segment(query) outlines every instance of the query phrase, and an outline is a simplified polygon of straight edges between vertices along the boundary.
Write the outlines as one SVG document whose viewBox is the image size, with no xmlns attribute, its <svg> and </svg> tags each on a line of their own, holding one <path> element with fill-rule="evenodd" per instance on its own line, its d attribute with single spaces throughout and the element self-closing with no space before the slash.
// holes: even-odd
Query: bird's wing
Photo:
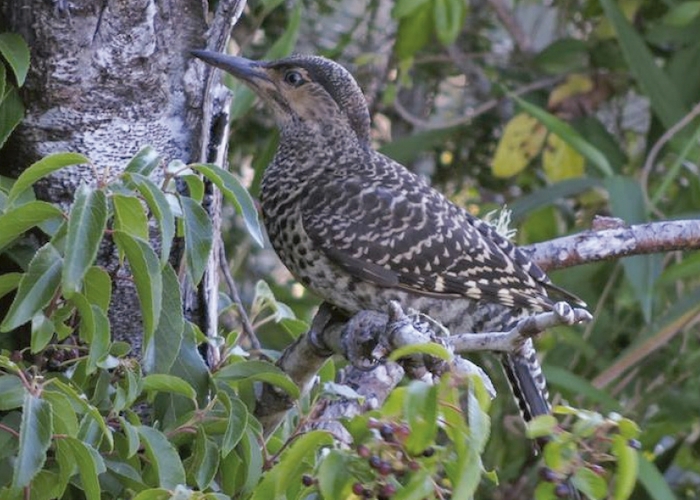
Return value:
<svg viewBox="0 0 700 500">
<path fill-rule="evenodd" d="M 388 174 L 370 176 L 358 174 L 324 182 L 312 183 L 303 207 L 303 226 L 309 237 L 332 261 L 354 276 L 381 286 L 399 286 L 419 293 L 446 296 L 460 296 L 534 310 L 550 309 L 552 303 L 545 290 L 551 283 L 544 273 L 508 240 L 497 233 L 493 227 L 453 204 L 418 177 L 395 164 Z"/>
</svg>

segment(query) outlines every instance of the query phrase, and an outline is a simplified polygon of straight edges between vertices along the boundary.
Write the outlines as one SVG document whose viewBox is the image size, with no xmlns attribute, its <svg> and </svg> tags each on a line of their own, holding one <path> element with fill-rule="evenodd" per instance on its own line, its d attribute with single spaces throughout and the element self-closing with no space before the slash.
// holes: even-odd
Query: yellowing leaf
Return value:
<svg viewBox="0 0 700 500">
<path fill-rule="evenodd" d="M 570 97 L 573 96 L 586 93 L 593 90 L 594 84 L 592 80 L 589 76 L 581 74 L 573 74 L 568 76 L 564 83 L 555 87 L 549 97 L 548 106 L 550 109 Z"/>
<path fill-rule="evenodd" d="M 554 134 L 549 134 L 543 156 L 543 166 L 545 174 L 548 180 L 552 182 L 556 182 L 571 178 L 580 177 L 584 174 L 585 159 L 558 136 Z"/>
<path fill-rule="evenodd" d="M 528 164 L 541 150 L 547 132 L 544 126 L 536 119 L 525 113 L 520 113 L 509 121 L 505 128 L 496 150 L 492 165 L 492 172 L 494 176 L 504 178 L 514 176 L 523 170 Z"/>
</svg>

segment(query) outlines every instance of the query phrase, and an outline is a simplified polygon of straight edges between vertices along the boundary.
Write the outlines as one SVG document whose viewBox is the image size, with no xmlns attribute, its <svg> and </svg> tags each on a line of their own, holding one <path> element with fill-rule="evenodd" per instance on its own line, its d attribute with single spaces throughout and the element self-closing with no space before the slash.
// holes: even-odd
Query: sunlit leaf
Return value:
<svg viewBox="0 0 700 500">
<path fill-rule="evenodd" d="M 492 171 L 494 176 L 504 178 L 513 176 L 522 171 L 541 150 L 547 133 L 546 128 L 536 119 L 524 113 L 520 113 L 511 119 L 505 127 L 497 147 L 492 164 Z"/>
</svg>

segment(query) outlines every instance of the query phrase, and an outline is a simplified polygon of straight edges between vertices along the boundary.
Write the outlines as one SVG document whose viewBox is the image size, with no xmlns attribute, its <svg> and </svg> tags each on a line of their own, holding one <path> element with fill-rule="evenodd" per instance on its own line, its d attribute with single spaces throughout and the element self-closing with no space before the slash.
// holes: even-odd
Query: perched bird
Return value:
<svg viewBox="0 0 700 500">
<path fill-rule="evenodd" d="M 431 317 L 454 333 L 506 331 L 524 316 L 552 309 L 554 302 L 547 294 L 553 291 L 573 302 L 578 299 L 557 288 L 527 256 L 492 227 L 456 205 L 403 166 L 372 149 L 370 138 L 370 116 L 364 95 L 351 74 L 339 64 L 321 57 L 298 55 L 275 61 L 254 61 L 207 51 L 192 51 L 195 56 L 243 81 L 272 108 L 281 135 L 277 153 L 263 175 L 261 201 L 265 226 L 274 249 L 295 277 L 326 301 L 352 314 L 364 309 L 385 312 L 391 299 Z M 550 411 L 546 384 L 531 340 L 526 340 L 518 352 L 501 355 L 505 370 L 525 420 Z"/>
</svg>

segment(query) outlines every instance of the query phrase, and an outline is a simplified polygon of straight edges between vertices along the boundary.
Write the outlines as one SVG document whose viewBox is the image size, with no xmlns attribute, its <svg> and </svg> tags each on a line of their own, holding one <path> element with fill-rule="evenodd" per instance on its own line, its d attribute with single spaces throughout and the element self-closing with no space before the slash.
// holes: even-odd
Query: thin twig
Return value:
<svg viewBox="0 0 700 500">
<path fill-rule="evenodd" d="M 503 0 L 487 0 L 495 12 L 497 17 L 513 39 L 520 52 L 525 53 L 529 53 L 532 49 L 532 45 L 531 41 L 518 22 L 512 12 L 508 7 Z"/>
<path fill-rule="evenodd" d="M 222 272 L 231 298 L 237 307 L 243 331 L 250 341 L 252 348 L 259 351 L 262 347 L 255 333 L 239 294 L 236 284 L 231 275 L 228 265 L 223 244 L 220 247 L 220 260 Z"/>
<path fill-rule="evenodd" d="M 400 117 L 415 127 L 425 130 L 435 130 L 456 127 L 470 122 L 477 117 L 495 108 L 505 97 L 491 99 L 474 108 L 467 110 L 464 116 L 450 120 L 435 122 L 425 120 L 414 115 L 404 107 L 397 97 L 393 105 Z M 552 77 L 530 83 L 516 90 L 511 94 L 518 96 L 553 85 L 561 80 L 561 77 Z"/>
<path fill-rule="evenodd" d="M 661 150 L 670 140 L 696 117 L 700 114 L 700 102 L 698 102 L 691 111 L 664 133 L 656 142 L 650 150 L 641 172 L 640 180 L 642 188 L 647 204 L 650 206 L 650 199 L 648 193 L 648 179 L 655 164 L 658 156 Z"/>
</svg>

